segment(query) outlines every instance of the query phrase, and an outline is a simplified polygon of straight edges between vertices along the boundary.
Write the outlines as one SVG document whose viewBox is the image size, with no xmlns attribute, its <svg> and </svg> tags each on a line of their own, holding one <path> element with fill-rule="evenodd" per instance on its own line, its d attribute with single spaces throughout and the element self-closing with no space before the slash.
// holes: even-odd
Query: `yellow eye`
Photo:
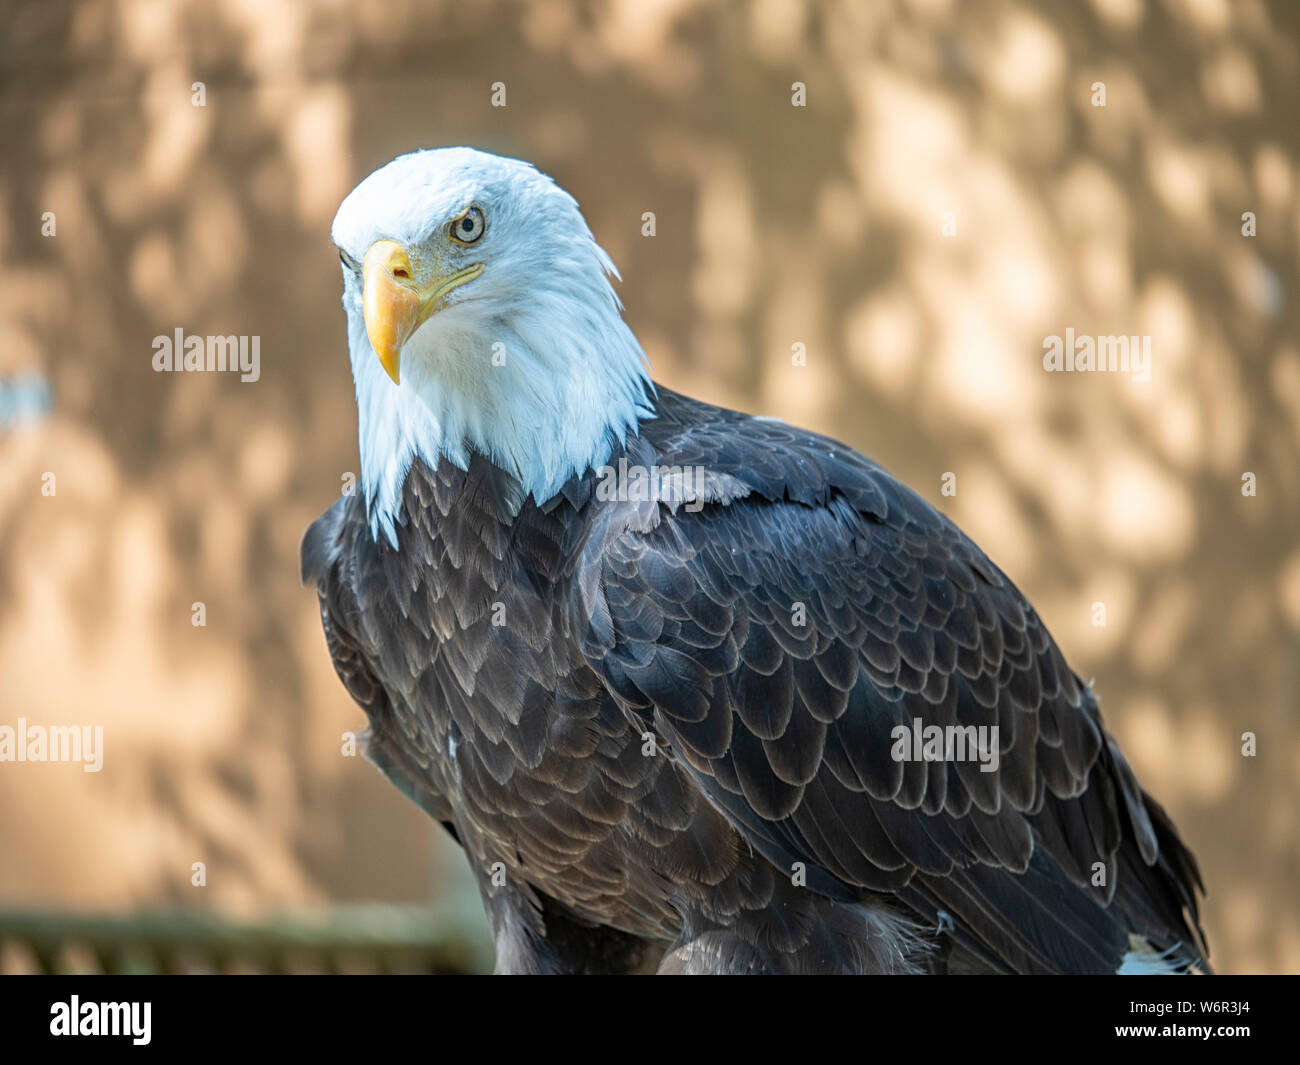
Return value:
<svg viewBox="0 0 1300 1065">
<path fill-rule="evenodd" d="M 481 209 L 471 206 L 463 215 L 451 222 L 449 229 L 449 237 L 458 243 L 468 245 L 476 243 L 483 235 L 485 231 L 485 217 Z"/>
</svg>

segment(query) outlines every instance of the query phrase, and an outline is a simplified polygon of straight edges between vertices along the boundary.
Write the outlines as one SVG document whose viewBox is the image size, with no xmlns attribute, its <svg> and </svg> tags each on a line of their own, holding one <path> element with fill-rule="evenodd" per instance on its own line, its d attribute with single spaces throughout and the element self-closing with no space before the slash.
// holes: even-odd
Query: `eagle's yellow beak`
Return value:
<svg viewBox="0 0 1300 1065">
<path fill-rule="evenodd" d="M 439 302 L 453 289 L 477 277 L 483 272 L 484 264 L 477 263 L 450 274 L 443 274 L 434 269 L 426 279 L 416 275 L 427 272 L 413 267 L 408 251 L 394 240 L 379 240 L 368 249 L 363 262 L 363 305 L 365 325 L 371 345 L 383 367 L 395 384 L 400 384 L 400 358 L 403 345 L 425 321 L 440 309 Z"/>
</svg>

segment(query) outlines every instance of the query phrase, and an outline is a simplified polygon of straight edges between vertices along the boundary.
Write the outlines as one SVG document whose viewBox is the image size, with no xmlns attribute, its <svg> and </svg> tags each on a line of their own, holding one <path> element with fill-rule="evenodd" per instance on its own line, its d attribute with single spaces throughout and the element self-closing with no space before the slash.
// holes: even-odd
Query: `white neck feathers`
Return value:
<svg viewBox="0 0 1300 1065">
<path fill-rule="evenodd" d="M 358 407 L 362 484 L 374 535 L 384 534 L 395 547 L 406 475 L 416 457 L 435 468 L 444 459 L 464 469 L 475 451 L 520 481 L 524 492 L 540 503 L 554 495 L 568 478 L 605 463 L 614 447 L 636 432 L 640 419 L 653 415 L 652 389 L 641 348 L 621 316 L 617 298 L 602 275 L 603 299 L 542 299 L 535 308 L 485 328 L 430 321 L 408 342 L 402 358 L 402 384 L 393 385 L 371 350 L 360 315 L 350 315 L 350 341 Z"/>
</svg>

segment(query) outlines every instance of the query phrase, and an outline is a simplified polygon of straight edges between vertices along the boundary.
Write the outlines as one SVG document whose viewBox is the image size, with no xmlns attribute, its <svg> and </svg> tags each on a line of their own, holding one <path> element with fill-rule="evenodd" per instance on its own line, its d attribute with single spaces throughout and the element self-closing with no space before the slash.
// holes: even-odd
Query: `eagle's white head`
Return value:
<svg viewBox="0 0 1300 1065">
<path fill-rule="evenodd" d="M 595 241 L 574 199 L 528 163 L 466 148 L 446 148 L 401 155 L 363 180 L 343 201 L 331 229 L 342 260 L 350 352 L 358 405 L 362 480 L 373 532 L 394 542 L 405 477 L 416 456 L 435 466 L 443 458 L 465 468 L 475 451 L 516 477 L 539 503 L 553 495 L 571 475 L 605 463 L 612 449 L 650 412 L 651 385 L 641 347 L 624 320 L 608 275 L 619 276 L 611 260 Z"/>
</svg>

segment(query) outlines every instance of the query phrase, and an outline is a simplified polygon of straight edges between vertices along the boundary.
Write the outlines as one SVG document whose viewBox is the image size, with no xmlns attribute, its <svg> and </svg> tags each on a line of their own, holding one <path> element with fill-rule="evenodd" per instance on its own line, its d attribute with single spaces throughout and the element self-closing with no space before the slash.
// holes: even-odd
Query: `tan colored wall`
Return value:
<svg viewBox="0 0 1300 1065">
<path fill-rule="evenodd" d="M 623 273 L 626 310 L 666 385 L 831 432 L 865 450 L 951 513 L 1027 591 L 1102 704 L 1144 782 L 1170 809 L 1205 866 L 1213 959 L 1223 970 L 1300 971 L 1300 348 L 1297 341 L 1300 144 L 1296 7 L 1290 3 L 1124 0 L 1041 4 L 928 0 L 851 4 L 653 2 L 536 4 L 91 0 L 27 4 L 0 16 L 0 376 L 31 369 L 49 376 L 56 402 L 48 419 L 0 434 L 0 721 L 104 724 L 106 767 L 0 765 L 0 903 L 115 909 L 166 903 L 239 911 L 352 898 L 425 899 L 442 892 L 455 855 L 373 769 L 339 754 L 341 732 L 364 723 L 332 675 L 310 595 L 296 581 L 299 536 L 356 467 L 355 423 L 328 223 L 341 196 L 373 167 L 412 147 L 465 143 L 531 159 L 573 192 Z M 1042 338 L 1065 331 L 1151 335 L 1152 380 L 1043 373 Z M 153 336 L 186 332 L 261 336 L 261 381 L 151 372 Z M 207 862 L 208 887 L 190 886 L 191 862 Z M 490 107 L 491 82 L 506 82 L 508 107 Z M 793 81 L 806 82 L 808 107 L 790 106 Z M 1244 730 L 1258 734 L 1258 756 L 1241 757 Z M 657 236 L 641 236 L 642 212 L 656 212 Z M 1245 210 L 1256 212 L 1258 236 L 1240 235 Z M 940 497 L 943 473 L 957 474 L 957 496 Z M 207 627 L 191 626 L 193 602 L 206 603 Z M 1258 495 L 1242 497 L 1244 471 L 1257 474 Z M 56 212 L 56 236 L 40 235 L 44 211 Z M 191 83 L 202 80 L 208 104 L 191 106 Z M 1089 103 L 1095 81 L 1106 83 L 1107 106 Z M 806 344 L 808 366 L 790 365 L 795 342 Z M 56 473 L 57 495 L 40 494 L 45 471 Z"/>
</svg>

